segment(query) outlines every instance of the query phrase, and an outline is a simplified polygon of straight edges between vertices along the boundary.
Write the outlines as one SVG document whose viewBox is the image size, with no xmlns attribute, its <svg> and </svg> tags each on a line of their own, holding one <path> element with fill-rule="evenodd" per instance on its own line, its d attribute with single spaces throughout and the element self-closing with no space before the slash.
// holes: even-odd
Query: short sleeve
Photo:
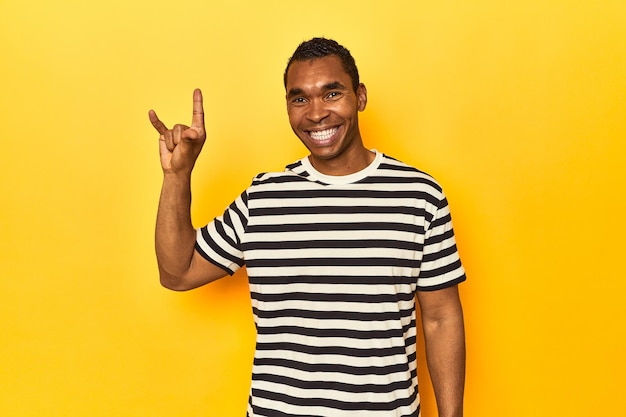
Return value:
<svg viewBox="0 0 626 417">
<path fill-rule="evenodd" d="M 445 288 L 462 282 L 467 278 L 458 253 L 449 207 L 445 195 L 441 192 L 435 211 L 426 231 L 425 236 L 422 261 L 417 286 L 419 291 L 430 291 Z"/>
<path fill-rule="evenodd" d="M 217 266 L 225 270 L 231 275 L 245 264 L 241 244 L 247 223 L 248 218 L 247 195 L 245 191 L 227 208 L 221 216 L 217 217 L 212 221 L 203 227 L 197 229 L 196 236 L 196 243 L 195 248 L 205 259 Z"/>
</svg>

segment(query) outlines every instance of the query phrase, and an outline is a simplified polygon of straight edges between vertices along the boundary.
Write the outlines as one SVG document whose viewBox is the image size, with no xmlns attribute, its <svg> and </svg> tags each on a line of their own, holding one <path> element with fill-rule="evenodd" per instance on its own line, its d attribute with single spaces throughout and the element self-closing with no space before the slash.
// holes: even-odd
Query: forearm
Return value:
<svg viewBox="0 0 626 417">
<path fill-rule="evenodd" d="M 190 175 L 183 175 L 165 174 L 158 209 L 155 236 L 155 246 L 161 281 L 164 286 L 171 288 L 175 286 L 176 281 L 180 281 L 181 277 L 189 270 L 194 250 L 195 240 L 195 231 L 192 224 L 190 212 L 191 200 Z"/>
<path fill-rule="evenodd" d="M 440 417 L 463 417 L 463 400 L 465 376 L 465 341 L 463 317 L 460 305 L 458 311 L 453 315 L 448 315 L 439 319 L 424 322 L 424 333 L 428 366 L 437 402 Z"/>
</svg>

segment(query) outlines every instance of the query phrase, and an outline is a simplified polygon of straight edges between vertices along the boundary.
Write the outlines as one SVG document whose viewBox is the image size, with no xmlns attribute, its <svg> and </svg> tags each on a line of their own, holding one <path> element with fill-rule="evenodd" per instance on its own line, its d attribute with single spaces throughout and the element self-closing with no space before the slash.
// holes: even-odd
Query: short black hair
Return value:
<svg viewBox="0 0 626 417">
<path fill-rule="evenodd" d="M 334 55 L 340 59 L 344 70 L 351 78 L 353 88 L 355 93 L 360 83 L 358 70 L 354 59 L 348 49 L 331 39 L 317 37 L 301 43 L 297 48 L 289 60 L 284 73 L 284 83 L 285 89 L 287 84 L 287 76 L 288 70 L 292 63 L 316 59 Z"/>
</svg>

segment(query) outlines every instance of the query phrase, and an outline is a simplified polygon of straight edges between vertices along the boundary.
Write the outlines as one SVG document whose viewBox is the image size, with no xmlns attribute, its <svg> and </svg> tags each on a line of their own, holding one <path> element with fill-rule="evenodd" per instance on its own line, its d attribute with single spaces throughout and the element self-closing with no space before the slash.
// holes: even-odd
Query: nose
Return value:
<svg viewBox="0 0 626 417">
<path fill-rule="evenodd" d="M 328 116 L 330 112 L 327 108 L 323 100 L 319 99 L 315 99 L 310 101 L 308 110 L 306 115 L 308 119 L 316 123 L 318 123 Z"/>
</svg>

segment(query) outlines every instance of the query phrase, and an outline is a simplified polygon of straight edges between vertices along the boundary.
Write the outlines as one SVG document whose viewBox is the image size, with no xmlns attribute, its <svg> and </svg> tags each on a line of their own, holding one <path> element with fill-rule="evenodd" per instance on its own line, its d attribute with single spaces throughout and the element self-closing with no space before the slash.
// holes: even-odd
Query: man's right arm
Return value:
<svg viewBox="0 0 626 417">
<path fill-rule="evenodd" d="M 155 236 L 155 246 L 161 284 L 167 288 L 180 291 L 195 288 L 227 275 L 226 271 L 207 261 L 195 249 L 196 232 L 192 225 L 190 212 L 191 202 L 191 172 L 204 143 L 206 136 L 201 92 L 197 88 L 194 92 L 192 123 L 190 127 L 177 124 L 170 130 L 160 121 L 154 111 L 149 112 L 150 121 L 159 133 L 159 147 L 161 163 L 164 175 L 157 217 Z"/>
</svg>

